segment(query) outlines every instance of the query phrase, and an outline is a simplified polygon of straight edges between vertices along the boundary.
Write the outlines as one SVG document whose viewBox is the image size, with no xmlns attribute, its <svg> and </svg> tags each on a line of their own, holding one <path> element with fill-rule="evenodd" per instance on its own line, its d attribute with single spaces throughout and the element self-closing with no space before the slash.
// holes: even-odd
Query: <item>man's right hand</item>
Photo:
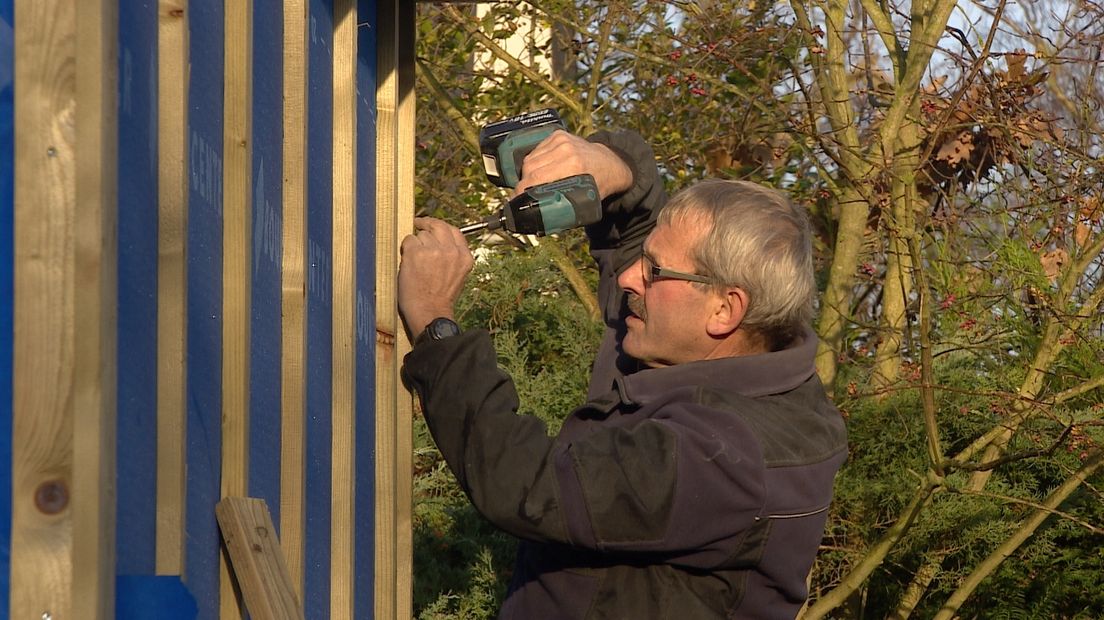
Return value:
<svg viewBox="0 0 1104 620">
<path fill-rule="evenodd" d="M 558 129 L 526 156 L 523 166 L 523 174 L 514 193 L 515 197 L 529 187 L 560 180 L 577 174 L 589 174 L 593 176 L 602 199 L 629 189 L 634 181 L 631 169 L 613 150 L 602 144 L 590 142 L 583 138 Z"/>
</svg>

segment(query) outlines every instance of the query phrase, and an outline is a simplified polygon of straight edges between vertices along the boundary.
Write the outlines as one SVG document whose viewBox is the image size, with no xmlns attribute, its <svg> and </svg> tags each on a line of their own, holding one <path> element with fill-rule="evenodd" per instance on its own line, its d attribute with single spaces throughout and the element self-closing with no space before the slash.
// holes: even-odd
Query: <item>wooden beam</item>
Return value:
<svg viewBox="0 0 1104 620">
<path fill-rule="evenodd" d="M 72 233 L 75 202 L 75 137 L 73 112 L 76 104 L 76 9 L 74 1 L 42 3 L 35 0 L 18 0 L 14 6 L 17 26 L 14 33 L 15 70 L 14 115 L 15 138 L 14 243 L 13 435 L 10 612 L 11 618 L 39 618 L 46 612 L 62 617 L 71 616 L 72 544 L 72 408 L 66 403 L 73 394 L 74 351 L 73 244 L 67 240 Z"/>
<path fill-rule="evenodd" d="M 303 613 L 280 546 L 276 530 L 265 502 L 259 499 L 240 497 L 226 497 L 216 505 L 216 515 L 231 561 L 233 575 L 239 587 L 250 617 L 260 620 L 302 620 Z"/>
<path fill-rule="evenodd" d="M 284 0 L 284 91 L 283 216 L 282 325 L 281 426 L 281 497 L 280 501 L 281 541 L 297 596 L 302 600 L 304 573 L 304 513 L 306 382 L 305 347 L 306 313 L 306 137 L 308 8 L 305 0 Z"/>
<path fill-rule="evenodd" d="M 73 544 L 72 609 L 89 618 L 108 620 L 115 618 L 115 483 L 116 431 L 117 217 L 117 106 L 118 26 L 117 3 L 112 0 L 80 0 L 76 2 L 76 100 L 75 199 L 72 204 L 74 256 L 73 273 L 73 413 Z"/>
<path fill-rule="evenodd" d="M 330 617 L 354 618 L 354 569 L 355 529 L 354 500 L 356 369 L 355 349 L 356 335 L 356 160 L 356 126 L 357 16 L 355 0 L 335 0 L 333 7 L 334 24 L 333 43 L 333 129 L 332 133 L 333 185 L 332 251 L 333 255 L 332 290 L 332 424 Z"/>
<path fill-rule="evenodd" d="M 411 427 L 412 401 L 399 379 L 402 356 L 409 348 L 397 312 L 395 285 L 401 239 L 412 230 L 413 202 L 413 133 L 414 107 L 412 74 L 413 66 L 413 6 L 398 0 L 387 0 L 377 3 L 378 26 L 377 115 L 377 258 L 376 297 L 377 336 L 376 417 L 376 534 L 375 617 L 409 617 L 411 613 L 412 572 L 411 567 Z"/>
<path fill-rule="evenodd" d="M 403 357 L 410 351 L 411 344 L 404 336 L 399 341 L 394 372 L 397 392 L 396 425 L 396 479 L 395 510 L 397 555 L 396 564 L 396 617 L 413 617 L 412 599 L 413 579 L 413 394 L 406 390 L 399 377 Z M 396 207 L 397 229 L 396 242 L 400 243 L 405 236 L 413 231 L 415 183 L 415 135 L 416 131 L 415 56 L 416 9 L 413 3 L 399 2 L 399 12 L 397 25 L 399 90 L 397 155 L 397 202 Z M 397 282 L 397 264 L 390 281 Z M 397 303 L 393 311 L 397 315 Z"/>
<path fill-rule="evenodd" d="M 186 408 L 186 295 L 186 246 L 188 186 L 185 170 L 187 147 L 186 137 L 188 44 L 187 0 L 160 0 L 158 7 L 158 83 L 157 90 L 158 120 L 158 239 L 157 322 L 158 326 L 157 411 L 156 572 L 160 575 L 180 575 L 183 570 L 185 484 Z"/>
<path fill-rule="evenodd" d="M 16 1 L 15 60 L 15 196 L 12 511 L 10 617 L 71 616 L 74 609 L 89 618 L 113 618 L 114 570 L 115 289 L 115 197 L 117 24 L 114 3 L 103 0 L 42 3 L 24 0 Z"/>
<path fill-rule="evenodd" d="M 252 225 L 251 179 L 252 175 L 252 0 L 225 3 L 224 11 L 224 50 L 225 58 L 223 120 L 223 222 L 222 423 L 221 496 L 226 497 L 248 495 L 250 349 Z M 242 617 L 226 560 L 224 555 L 220 563 L 220 617 L 224 620 Z"/>
</svg>

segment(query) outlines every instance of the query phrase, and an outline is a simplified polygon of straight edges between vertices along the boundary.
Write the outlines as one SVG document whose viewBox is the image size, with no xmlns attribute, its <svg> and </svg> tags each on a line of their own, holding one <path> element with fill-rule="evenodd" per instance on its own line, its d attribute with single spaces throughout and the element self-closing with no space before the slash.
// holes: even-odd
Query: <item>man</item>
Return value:
<svg viewBox="0 0 1104 620">
<path fill-rule="evenodd" d="M 587 403 L 571 413 L 554 439 L 537 418 L 516 415 L 518 401 L 511 379 L 498 369 L 490 336 L 483 330 L 461 331 L 452 322 L 454 305 L 473 262 L 466 241 L 456 228 L 426 217 L 415 221 L 417 233 L 403 240 L 398 294 L 400 310 L 416 345 L 404 361 L 404 377 L 421 398 L 428 425 L 448 464 L 478 510 L 495 525 L 521 539 L 514 576 L 500 618 L 793 618 L 807 596 L 806 578 L 821 539 L 835 473 L 846 457 L 845 429 L 814 373 L 815 336 L 809 327 L 814 288 L 808 227 L 802 215 L 779 193 L 745 182 L 705 181 L 667 201 L 651 150 L 637 134 L 600 132 L 588 140 L 557 131 L 525 158 L 521 188 L 585 172 L 593 174 L 604 203 L 604 220 L 586 229 L 600 272 L 599 295 L 608 329 L 592 371 Z"/>
</svg>

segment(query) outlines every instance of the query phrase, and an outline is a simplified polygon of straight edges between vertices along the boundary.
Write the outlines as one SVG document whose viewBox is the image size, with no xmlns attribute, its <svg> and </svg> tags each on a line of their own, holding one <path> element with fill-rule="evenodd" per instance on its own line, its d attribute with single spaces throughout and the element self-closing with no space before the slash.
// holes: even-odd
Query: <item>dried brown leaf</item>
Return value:
<svg viewBox="0 0 1104 620">
<path fill-rule="evenodd" d="M 1013 52 L 1005 54 L 1005 57 L 1008 68 L 1008 82 L 1014 82 L 1020 80 L 1023 76 L 1025 72 L 1025 64 L 1027 57 L 1026 50 L 1020 49 Z"/>
<path fill-rule="evenodd" d="M 1046 277 L 1054 284 L 1061 272 L 1062 267 L 1069 262 L 1069 255 L 1067 251 L 1063 249 L 1057 249 L 1045 253 L 1041 255 L 1040 260 Z"/>
<path fill-rule="evenodd" d="M 1082 248 L 1086 246 L 1091 235 L 1091 230 L 1089 226 L 1082 222 L 1080 222 L 1075 226 L 1074 236 L 1074 240 L 1077 245 Z"/>
<path fill-rule="evenodd" d="M 955 165 L 968 158 L 974 147 L 972 133 L 964 131 L 959 133 L 956 137 L 943 143 L 936 156 L 937 160 L 942 160 L 952 165 Z"/>
</svg>

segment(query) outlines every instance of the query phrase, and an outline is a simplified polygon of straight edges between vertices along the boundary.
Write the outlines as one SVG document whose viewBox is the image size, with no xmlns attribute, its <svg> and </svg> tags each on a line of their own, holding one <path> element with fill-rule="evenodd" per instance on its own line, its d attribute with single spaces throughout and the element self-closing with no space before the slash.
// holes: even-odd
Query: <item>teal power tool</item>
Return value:
<svg viewBox="0 0 1104 620">
<path fill-rule="evenodd" d="M 590 174 L 582 174 L 529 188 L 509 201 L 501 210 L 479 222 L 460 227 L 461 232 L 466 235 L 502 228 L 514 233 L 523 234 L 545 235 L 598 222 L 602 216 L 602 207 L 595 181 Z"/>
<path fill-rule="evenodd" d="M 489 124 L 481 129 L 479 139 L 485 172 L 492 183 L 500 187 L 515 188 L 522 176 L 522 163 L 525 157 L 541 142 L 557 129 L 564 129 L 564 125 L 558 114 L 552 109 L 544 109 L 519 115 Z"/>
</svg>

